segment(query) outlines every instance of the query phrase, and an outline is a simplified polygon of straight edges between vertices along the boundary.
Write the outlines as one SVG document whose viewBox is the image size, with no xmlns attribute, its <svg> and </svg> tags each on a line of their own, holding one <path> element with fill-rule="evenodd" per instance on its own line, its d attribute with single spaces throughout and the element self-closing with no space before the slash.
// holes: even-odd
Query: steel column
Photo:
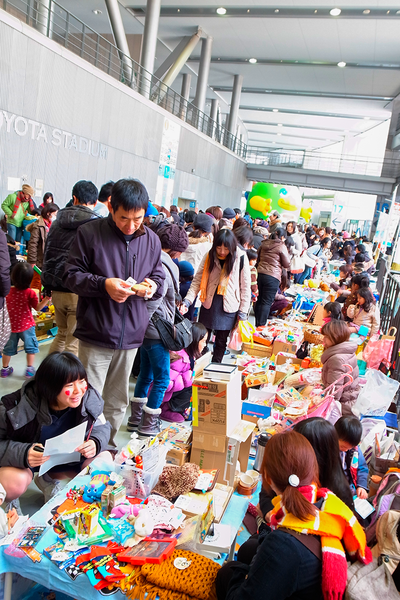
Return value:
<svg viewBox="0 0 400 600">
<path fill-rule="evenodd" d="M 202 39 L 202 45 L 196 92 L 195 98 L 193 104 L 197 107 L 199 111 L 204 112 L 206 98 L 208 78 L 211 59 L 212 43 L 212 37 L 207 37 Z"/>
<path fill-rule="evenodd" d="M 218 99 L 212 99 L 211 104 L 210 114 L 211 124 L 211 128 L 210 137 L 214 139 L 218 110 Z"/>
<path fill-rule="evenodd" d="M 189 100 L 190 92 L 191 78 L 191 74 L 184 72 L 182 80 L 181 94 L 182 100 L 182 104 L 179 117 L 183 120 L 186 118 L 187 106 Z"/>
<path fill-rule="evenodd" d="M 159 18 L 160 14 L 161 0 L 147 0 L 145 23 L 142 41 L 141 64 L 143 68 L 141 73 L 140 90 L 143 95 L 149 96 L 151 83 L 150 79 L 154 69 L 154 65 L 157 41 Z"/>
<path fill-rule="evenodd" d="M 40 0 L 37 4 L 37 9 L 36 24 L 37 28 L 41 33 L 47 37 L 52 38 L 52 20 L 51 16 L 52 6 L 52 0 Z"/>
<path fill-rule="evenodd" d="M 202 33 L 200 28 L 189 40 L 178 56 L 174 63 L 170 68 L 163 79 L 163 83 L 168 86 L 172 85 L 176 78 L 199 41 Z"/>
<path fill-rule="evenodd" d="M 134 83 L 133 67 L 128 44 L 124 27 L 118 3 L 118 0 L 105 0 L 108 15 L 115 42 L 118 49 L 125 79 L 132 86 Z"/>
<path fill-rule="evenodd" d="M 243 82 L 243 75 L 234 75 L 234 82 L 232 94 L 230 111 L 227 124 L 227 129 L 230 134 L 235 135 L 236 131 L 237 121 L 241 95 L 241 91 Z"/>
</svg>

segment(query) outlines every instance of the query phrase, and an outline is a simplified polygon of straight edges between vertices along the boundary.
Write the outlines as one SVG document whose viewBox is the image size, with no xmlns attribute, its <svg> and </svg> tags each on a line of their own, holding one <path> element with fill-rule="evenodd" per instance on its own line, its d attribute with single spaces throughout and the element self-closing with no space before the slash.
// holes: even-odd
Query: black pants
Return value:
<svg viewBox="0 0 400 600">
<path fill-rule="evenodd" d="M 232 561 L 224 564 L 218 573 L 216 581 L 217 600 L 225 600 L 230 582 L 236 565 L 239 563 L 250 565 L 257 551 L 259 544 L 259 534 L 257 533 L 249 538 L 239 549 L 237 555 L 237 561 Z"/>
<path fill-rule="evenodd" d="M 190 386 L 178 392 L 174 392 L 171 397 L 168 403 L 171 411 L 183 414 L 188 407 L 189 409 L 192 392 L 192 387 Z"/>
<path fill-rule="evenodd" d="M 215 336 L 215 340 L 213 352 L 212 361 L 213 362 L 221 363 L 226 349 L 227 345 L 228 338 L 230 334 L 230 330 L 214 330 Z M 208 335 L 208 340 L 210 340 L 212 334 L 212 330 L 208 329 L 209 337 Z"/>
<path fill-rule="evenodd" d="M 256 321 L 256 327 L 265 325 L 269 317 L 270 309 L 274 301 L 279 285 L 280 281 L 276 278 L 266 274 L 260 273 L 258 275 L 258 286 L 259 294 L 254 309 Z"/>
</svg>

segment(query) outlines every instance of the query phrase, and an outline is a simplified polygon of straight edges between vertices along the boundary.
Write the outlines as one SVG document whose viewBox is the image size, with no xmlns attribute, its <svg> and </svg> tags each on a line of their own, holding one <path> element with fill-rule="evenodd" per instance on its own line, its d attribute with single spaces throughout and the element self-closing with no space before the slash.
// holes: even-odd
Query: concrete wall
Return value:
<svg viewBox="0 0 400 600">
<path fill-rule="evenodd" d="M 131 176 L 141 179 L 148 189 L 150 197 L 154 198 L 157 183 L 163 127 L 165 116 L 181 124 L 181 130 L 173 195 L 175 199 L 183 195 L 183 190 L 194 192 L 201 209 L 213 204 L 236 206 L 240 204 L 241 192 L 246 186 L 246 164 L 235 155 L 127 87 L 97 69 L 92 65 L 0 9 L 0 197 L 4 198 L 9 193 L 10 177 L 26 181 L 43 192 L 52 191 L 58 204 L 62 207 L 69 200 L 72 186 L 78 179 L 90 179 L 99 186 L 108 180 Z"/>
</svg>

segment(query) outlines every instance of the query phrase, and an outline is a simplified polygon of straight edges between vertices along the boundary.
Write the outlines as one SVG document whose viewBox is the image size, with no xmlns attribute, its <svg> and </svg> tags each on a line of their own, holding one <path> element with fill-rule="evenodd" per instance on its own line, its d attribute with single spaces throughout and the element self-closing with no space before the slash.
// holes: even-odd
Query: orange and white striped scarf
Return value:
<svg viewBox="0 0 400 600">
<path fill-rule="evenodd" d="M 200 300 L 203 304 L 207 297 L 207 290 L 208 282 L 210 271 L 209 272 L 210 258 L 210 254 L 207 255 L 204 265 L 200 286 Z M 226 292 L 229 281 L 229 276 L 226 272 L 226 260 L 222 269 L 217 290 L 217 294 L 224 296 Z"/>
<path fill-rule="evenodd" d="M 365 533 L 352 511 L 332 492 L 324 488 L 318 489 L 316 485 L 297 488 L 311 504 L 315 504 L 318 500 L 323 499 L 322 505 L 315 515 L 304 521 L 287 512 L 281 502 L 281 495 L 272 500 L 274 507 L 271 519 L 271 527 L 275 529 L 281 527 L 291 529 L 299 533 L 321 536 L 322 558 L 322 589 L 325 600 L 341 600 L 346 588 L 347 578 L 347 569 L 346 552 L 353 559 L 368 565 L 372 560 L 371 551 L 367 546 Z"/>
</svg>

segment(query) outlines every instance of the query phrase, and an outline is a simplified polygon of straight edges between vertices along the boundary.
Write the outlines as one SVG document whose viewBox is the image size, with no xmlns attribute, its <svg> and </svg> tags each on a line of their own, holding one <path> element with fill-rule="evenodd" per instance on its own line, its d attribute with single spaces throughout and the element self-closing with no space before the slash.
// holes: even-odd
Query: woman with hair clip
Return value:
<svg viewBox="0 0 400 600">
<path fill-rule="evenodd" d="M 88 383 L 86 371 L 80 360 L 70 352 L 54 352 L 46 357 L 39 367 L 34 378 L 30 380 L 19 390 L 1 398 L 0 411 L 0 484 L 5 489 L 7 501 L 15 500 L 25 492 L 32 480 L 34 475 L 48 459 L 43 453 L 45 441 L 57 436 L 82 423 L 86 423 L 85 441 L 75 450 L 82 456 L 76 463 L 59 465 L 41 476 L 36 475 L 35 483 L 44 494 L 46 502 L 59 491 L 59 480 L 68 477 L 73 477 L 87 466 L 94 458 L 107 449 L 112 426 L 105 419 L 103 413 L 104 402 L 98 392 Z M 112 456 L 107 452 L 107 457 L 111 464 Z"/>
<path fill-rule="evenodd" d="M 229 335 L 239 320 L 246 320 L 250 306 L 251 294 L 250 284 L 251 280 L 249 263 L 246 253 L 239 248 L 234 234 L 229 229 L 221 229 L 216 235 L 211 249 L 201 262 L 190 288 L 181 306 L 181 312 L 185 314 L 199 292 L 201 305 L 199 320 L 208 330 L 210 339 L 213 330 L 215 333 L 215 341 L 212 362 L 222 362 Z"/>
<path fill-rule="evenodd" d="M 346 552 L 364 564 L 372 562 L 372 555 L 366 544 L 365 533 L 349 508 L 331 491 L 320 486 L 317 460 L 310 442 L 302 435 L 293 430 L 272 436 L 265 448 L 262 470 L 263 483 L 269 485 L 276 493 L 270 518 L 271 529 L 260 535 L 258 549 L 251 563 L 231 562 L 223 566 L 217 575 L 216 588 L 218 600 L 264 600 L 268 598 L 276 600 L 294 599 L 305 600 L 329 600 L 342 598 L 346 589 L 347 577 L 347 567 Z"/>
</svg>

